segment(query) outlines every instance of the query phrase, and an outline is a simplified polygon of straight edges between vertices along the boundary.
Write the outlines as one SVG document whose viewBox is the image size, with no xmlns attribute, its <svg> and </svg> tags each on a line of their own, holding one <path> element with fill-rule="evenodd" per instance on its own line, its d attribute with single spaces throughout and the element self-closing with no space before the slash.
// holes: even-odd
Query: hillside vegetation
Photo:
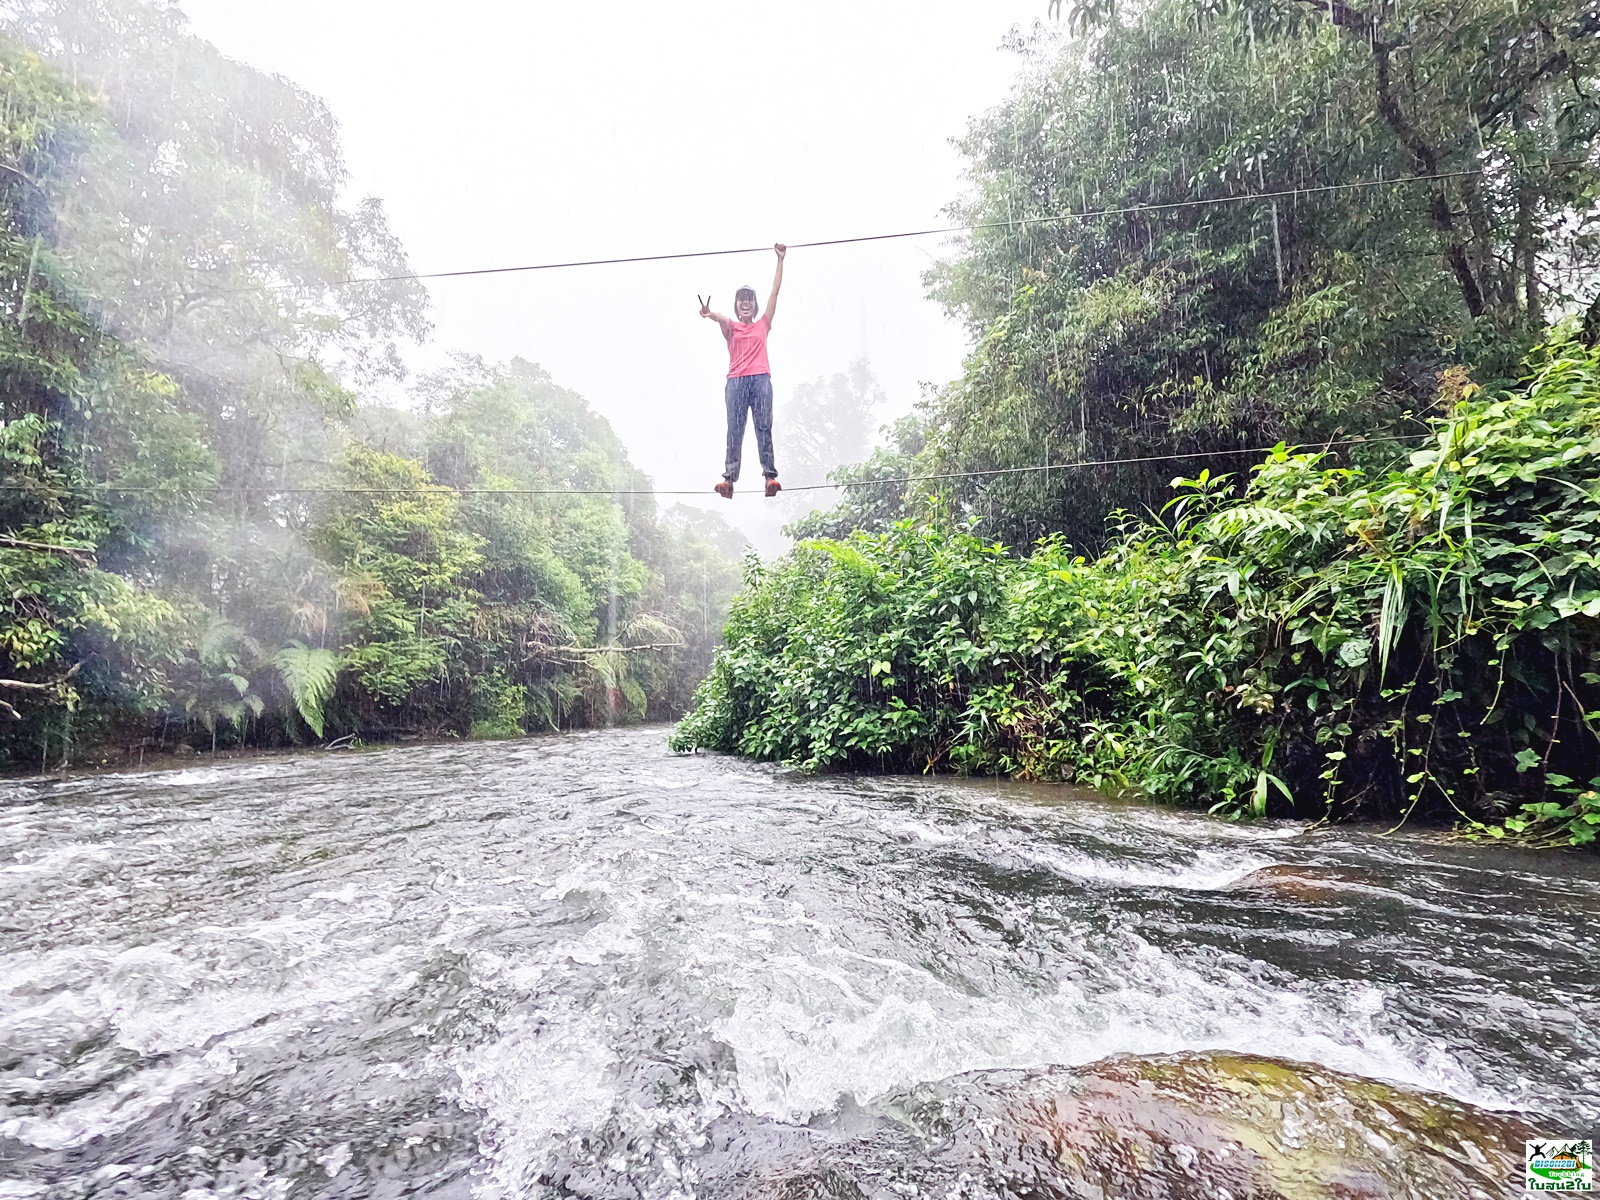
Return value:
<svg viewBox="0 0 1600 1200">
<path fill-rule="evenodd" d="M 1326 455 L 1278 450 L 1252 470 L 1242 493 L 1218 476 L 1183 480 L 1161 519 L 1122 517 L 1109 549 L 1091 562 L 1053 536 L 1020 557 L 966 529 L 904 521 L 887 532 L 805 542 L 783 562 L 749 571 L 712 674 L 674 742 L 818 767 L 999 772 L 1143 792 L 1233 815 L 1423 816 L 1587 844 L 1600 824 L 1600 353 L 1564 337 L 1537 351 L 1524 384 L 1498 395 L 1465 388 L 1402 467 L 1382 473 L 1331 465 Z"/>
<path fill-rule="evenodd" d="M 736 584 L 740 539 L 713 517 L 657 513 L 649 496 L 606 496 L 650 487 L 605 421 L 531 363 L 486 364 L 469 359 L 428 380 L 404 381 L 399 351 L 428 333 L 425 292 L 415 282 L 378 201 L 342 204 L 346 180 L 335 120 L 320 102 L 286 82 L 230 61 L 188 33 L 176 8 L 130 0 L 25 0 L 0 14 L 0 552 L 0 762 L 52 767 L 108 749 L 208 748 L 364 736 L 503 734 L 676 714 L 705 670 L 726 599 Z"/>
<path fill-rule="evenodd" d="M 887 527 L 936 492 L 956 516 L 977 516 L 985 533 L 1016 546 L 1056 531 L 1089 553 L 1106 544 L 1110 511 L 1159 509 L 1175 474 L 1241 473 L 1259 449 L 1363 435 L 1424 433 L 1446 373 L 1465 371 L 1484 388 L 1510 386 L 1551 320 L 1594 303 L 1600 293 L 1600 8 L 1591 0 L 1407 0 L 1331 5 L 1310 0 L 1155 0 L 1132 8 L 1085 0 L 1058 6 L 1062 20 L 1016 38 L 1021 74 L 1008 100 L 972 122 L 962 142 L 970 185 L 951 214 L 977 227 L 928 280 L 932 295 L 967 329 L 975 345 L 963 372 L 893 433 L 875 472 L 841 471 L 840 478 L 946 476 L 926 485 L 855 487 L 837 513 L 806 522 L 807 534 Z M 1389 447 L 1373 441 L 1344 460 L 1382 469 Z M 1005 473 L 1052 463 L 1120 461 L 1086 471 Z"/>
<path fill-rule="evenodd" d="M 1023 68 L 1008 100 L 972 122 L 964 141 L 970 187 L 951 211 L 973 230 L 927 283 L 974 340 L 962 374 L 895 425 L 869 461 L 836 470 L 844 502 L 793 527 L 803 540 L 788 559 L 749 574 L 717 663 L 677 741 L 803 764 L 999 772 L 1125 788 L 1225 812 L 1442 819 L 1496 834 L 1584 844 L 1595 839 L 1598 761 L 1596 352 L 1600 313 L 1600 11 L 1591 0 L 1387 0 L 1369 5 L 1288 0 L 1155 0 L 1132 9 L 1084 0 L 1051 6 L 1062 20 L 1014 38 Z"/>
</svg>

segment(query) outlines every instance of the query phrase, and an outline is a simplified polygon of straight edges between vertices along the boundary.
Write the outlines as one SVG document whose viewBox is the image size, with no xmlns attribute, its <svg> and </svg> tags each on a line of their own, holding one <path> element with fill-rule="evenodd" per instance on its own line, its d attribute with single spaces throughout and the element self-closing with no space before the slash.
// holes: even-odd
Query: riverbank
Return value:
<svg viewBox="0 0 1600 1200">
<path fill-rule="evenodd" d="M 938 770 L 1068 780 L 1107 790 L 1126 789 L 1233 818 L 1271 814 L 1457 825 L 1476 835 L 1593 847 L 1600 817 L 1600 353 L 1565 334 L 1534 356 L 1522 386 L 1494 397 L 1463 388 L 1428 437 L 1384 470 L 1362 470 L 1281 448 L 1252 471 L 1247 486 L 1207 475 L 1181 483 L 1162 518 L 1126 519 L 1109 551 L 1090 562 L 1056 538 L 1019 555 L 931 512 L 884 533 L 802 543 L 787 559 L 749 572 L 709 678 L 673 741 L 677 748 L 709 747 L 816 769 Z"/>
</svg>

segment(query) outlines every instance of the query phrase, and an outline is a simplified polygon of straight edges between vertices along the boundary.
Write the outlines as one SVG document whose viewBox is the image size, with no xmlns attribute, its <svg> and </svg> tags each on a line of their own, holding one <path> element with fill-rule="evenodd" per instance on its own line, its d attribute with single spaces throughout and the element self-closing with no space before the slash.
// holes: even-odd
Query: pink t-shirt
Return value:
<svg viewBox="0 0 1600 1200">
<path fill-rule="evenodd" d="M 764 315 L 752 323 L 747 324 L 734 319 L 725 332 L 730 356 L 729 378 L 770 373 L 767 351 L 767 339 L 770 326 Z"/>
</svg>

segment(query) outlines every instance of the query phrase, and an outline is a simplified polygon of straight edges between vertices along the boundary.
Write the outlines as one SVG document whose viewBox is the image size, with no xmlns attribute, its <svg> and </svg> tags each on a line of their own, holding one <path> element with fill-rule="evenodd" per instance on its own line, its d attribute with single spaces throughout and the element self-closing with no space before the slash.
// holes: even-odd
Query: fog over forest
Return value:
<svg viewBox="0 0 1600 1200">
<path fill-rule="evenodd" d="M 963 158 L 951 143 L 973 117 L 1002 100 L 1024 58 L 1005 46 L 1014 29 L 1056 28 L 1041 0 L 776 4 L 744 9 L 735 21 L 715 7 L 670 10 L 636 0 L 600 7 L 471 0 L 439 10 L 408 8 L 402 17 L 380 0 L 237 2 L 187 0 L 192 29 L 231 57 L 289 78 L 325 100 L 340 124 L 352 196 L 378 195 L 416 268 L 429 271 L 792 242 L 942 226 L 960 187 Z M 736 285 L 752 283 L 765 300 L 771 255 L 763 254 L 519 276 L 429 281 L 433 336 L 406 356 L 425 371 L 461 348 L 497 361 L 519 356 L 538 362 L 612 421 L 634 460 L 660 487 L 704 492 L 681 500 L 718 510 L 770 554 L 788 545 L 779 528 L 792 517 L 741 491 L 730 506 L 709 492 L 721 469 L 723 348 L 713 329 L 697 318 L 695 296 L 708 294 L 728 312 Z M 924 391 L 957 375 L 969 337 L 926 295 L 922 278 L 951 240 L 935 237 L 797 252 L 789 261 L 783 317 L 772 340 L 781 472 L 790 483 L 821 483 L 782 451 L 795 389 L 845 372 L 865 357 L 886 392 L 876 425 L 905 414 Z M 472 79 L 471 103 L 452 100 L 450 80 Z"/>
<path fill-rule="evenodd" d="M 859 40 L 798 28 L 784 9 L 740 25 L 646 13 L 604 43 L 612 87 L 576 87 L 592 59 L 532 71 L 593 26 L 541 9 L 512 20 L 529 93 L 456 140 L 432 117 L 429 163 L 442 168 L 493 136 L 474 189 L 432 170 L 397 192 L 427 263 L 365 180 L 395 181 L 393 83 L 359 101 L 362 71 L 404 75 L 431 31 L 442 65 L 481 51 L 482 3 L 438 23 L 372 26 L 371 59 L 336 77 L 359 7 L 306 20 L 341 37 L 250 39 L 251 19 L 204 8 L 208 42 L 179 6 L 138 0 L 13 0 L 5 9 L 10 384 L 5 389 L 10 662 L 2 742 L 17 764 L 67 762 L 81 745 L 125 753 L 348 739 L 493 736 L 681 715 L 699 697 L 679 742 L 794 761 L 1079 775 L 1252 810 L 1344 794 L 1332 738 L 1360 740 L 1364 779 L 1348 806 L 1491 819 L 1529 804 L 1573 838 L 1588 833 L 1589 723 L 1589 561 L 1576 552 L 1582 473 L 1527 496 L 1472 491 L 1486 454 L 1449 457 L 1494 426 L 1518 456 L 1576 439 L 1597 308 L 1595 13 L 1570 1 L 1410 13 L 1403 44 L 1378 36 L 1397 16 L 1262 0 L 1217 13 L 1166 0 L 1135 13 L 1056 5 L 1018 24 L 895 9 L 860 19 Z M 710 497 L 720 456 L 724 341 L 694 306 L 745 279 L 765 298 L 772 251 L 433 280 L 418 276 L 587 257 L 769 245 L 776 225 L 791 250 L 772 348 L 783 494 L 761 496 L 750 446 L 732 504 Z M 1032 553 L 1199 594 L 1196 629 L 1169 630 L 1132 594 L 1049 610 L 1014 647 L 1008 563 Z M 1452 754 L 1412 771 L 1390 662 L 1505 740 L 1490 765 Z M 989 549 L 921 597 L 942 606 L 936 633 L 883 601 L 920 554 Z M 1273 599 L 1262 540 L 1276 530 L 1287 579 L 1329 578 L 1339 537 L 1362 584 Z M 1198 534 L 1236 613 L 1156 547 Z M 1123 608 L 1136 650 L 1067 636 L 1068 616 Z M 352 171 L 339 110 L 272 62 L 299 65 L 347 99 L 364 166 Z M 931 219 L 964 233 L 806 248 L 805 237 L 926 229 Z M 708 61 L 758 62 L 771 70 L 734 77 L 731 102 L 693 77 Z M 1034 644 L 1090 654 L 1089 674 L 1034 675 Z M 897 39 L 928 52 L 919 77 L 862 49 Z M 529 115 L 552 87 L 586 99 L 567 119 Z M 833 554 L 848 586 L 819 610 L 811 589 Z M 1391 560 L 1436 526 L 1445 559 Z M 1421 488 L 1401 544 L 1376 530 Z M 1537 560 L 1542 583 L 1489 566 L 1500 554 Z M 932 101 L 931 69 L 973 65 Z M 1169 651 L 1214 665 L 1169 680 Z M 1295 516 L 1294 470 L 1321 505 Z M 960 674 L 976 662 L 1001 672 L 1003 688 Z M 867 261 L 886 272 L 877 291 L 850 274 Z M 1211 695 L 1250 698 L 1224 721 Z M 1482 686 L 1514 660 L 1516 687 Z M 1077 584 L 1051 565 L 1047 591 Z M 1546 800 L 1549 778 L 1580 799 Z"/>
<path fill-rule="evenodd" d="M 747 6 L 335 0 L 0 0 L 0 1200 L 915 1200 L 1435 1200 L 1583 1191 L 1600 1117 L 1600 381 L 1600 0 L 827 0 Z"/>
<path fill-rule="evenodd" d="M 441 733 L 488 735 L 677 714 L 706 667 L 748 542 L 771 554 L 789 544 L 782 527 L 835 498 L 807 490 L 766 503 L 747 485 L 731 507 L 710 494 L 721 460 L 722 341 L 685 299 L 770 267 L 770 257 L 420 282 L 413 273 L 769 240 L 772 225 L 833 232 L 932 223 L 957 186 L 953 146 L 971 98 L 927 103 L 927 80 L 838 57 L 851 43 L 809 35 L 774 13 L 733 34 L 696 16 L 670 34 L 677 44 L 710 39 L 682 65 L 781 52 L 762 93 L 710 105 L 701 124 L 674 107 L 707 108 L 701 85 L 659 70 L 660 18 L 642 9 L 606 38 L 600 61 L 550 53 L 599 29 L 565 16 L 469 5 L 443 22 L 386 21 L 378 8 L 244 8 L 120 0 L 23 0 L 4 8 L 12 147 L 10 254 L 16 383 L 6 394 L 12 529 L 33 546 L 16 585 L 37 598 L 17 608 L 11 738 L 16 762 L 66 763 L 80 744 L 136 750 Z M 933 240 L 796 257 L 776 347 L 784 477 L 813 484 L 871 452 L 882 423 L 911 405 L 921 373 L 953 374 L 965 338 L 921 292 Z M 423 70 L 446 79 L 515 44 L 516 65 L 494 79 L 535 80 L 467 126 L 403 81 Z M 919 38 L 932 63 L 980 29 L 995 69 L 970 86 L 997 95 L 1015 57 L 998 46 L 1008 26 L 992 13 Z M 416 170 L 418 138 L 475 167 L 483 185 L 463 188 L 453 172 Z M 668 109 L 679 149 L 641 158 Z M 731 132 L 745 104 L 764 113 L 758 139 Z M 884 147 L 886 121 L 909 122 L 920 134 Z M 656 204 L 640 207 L 634 182 L 654 169 Z M 828 98 L 797 126 L 798 96 Z M 839 71 L 859 81 L 853 91 L 817 85 Z"/>
<path fill-rule="evenodd" d="M 13 5 L 5 26 L 6 152 L 8 355 L 4 440 L 11 610 L 5 636 L 13 674 L 5 746 L 15 762 L 54 765 L 101 743 L 136 750 L 452 732 L 486 737 L 676 712 L 708 662 L 744 541 L 713 513 L 659 509 L 610 423 L 533 362 L 454 353 L 423 374 L 407 370 L 407 353 L 431 334 L 430 302 L 379 199 L 351 198 L 337 119 L 318 97 L 227 57 L 191 32 L 177 7 L 129 2 Z"/>
</svg>

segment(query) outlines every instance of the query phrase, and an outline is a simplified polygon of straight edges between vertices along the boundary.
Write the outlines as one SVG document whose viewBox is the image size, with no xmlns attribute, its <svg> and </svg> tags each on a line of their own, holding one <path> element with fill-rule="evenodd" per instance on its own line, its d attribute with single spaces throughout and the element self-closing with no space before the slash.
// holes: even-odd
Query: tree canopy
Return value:
<svg viewBox="0 0 1600 1200">
<path fill-rule="evenodd" d="M 969 329 L 975 345 L 962 376 L 924 407 L 928 445 L 917 465 L 926 474 L 1132 459 L 1152 461 L 1094 470 L 1004 475 L 939 485 L 942 499 L 1012 542 L 1060 531 L 1085 548 L 1103 543 L 1107 513 L 1119 507 L 1159 506 L 1175 473 L 1237 470 L 1243 448 L 1420 432 L 1444 381 L 1466 371 L 1485 386 L 1506 382 L 1551 319 L 1596 301 L 1600 11 L 1591 0 L 1475 0 L 1465 5 L 1403 0 L 1363 7 L 1309 0 L 1157 0 L 1130 10 L 1096 0 L 1059 10 L 1065 24 L 1016 37 L 1024 68 L 1008 101 L 974 121 L 962 141 L 971 186 L 951 214 L 975 228 L 960 250 L 930 274 L 931 292 Z"/>
<path fill-rule="evenodd" d="M 800 764 L 1004 772 L 1138 790 L 1229 815 L 1442 817 L 1484 834 L 1593 845 L 1600 825 L 1600 585 L 1595 570 L 1600 245 L 1600 8 L 1591 0 L 1373 0 L 1153 0 L 1132 8 L 1086 0 L 1014 40 L 1024 68 L 1008 100 L 972 123 L 963 141 L 970 187 L 951 213 L 972 232 L 927 283 L 974 341 L 961 376 L 924 403 L 868 461 L 834 472 L 853 485 L 835 509 L 806 518 L 794 554 L 752 575 L 729 620 L 728 643 L 676 740 Z"/>
<path fill-rule="evenodd" d="M 400 349 L 429 333 L 426 292 L 414 281 L 378 200 L 350 203 L 337 124 L 323 103 L 290 83 L 229 60 L 189 32 L 177 7 L 131 0 L 17 0 L 0 14 L 0 426 L 1 579 L 10 602 L 0 622 L 0 751 L 15 761 L 58 763 L 78 748 L 111 742 L 165 746 L 441 733 L 489 735 L 672 713 L 706 665 L 737 571 L 727 552 L 732 531 L 662 522 L 648 496 L 608 496 L 649 488 L 607 423 L 533 364 L 460 360 L 452 370 L 407 384 Z M 410 397 L 399 409 L 375 402 L 380 393 Z"/>
</svg>

